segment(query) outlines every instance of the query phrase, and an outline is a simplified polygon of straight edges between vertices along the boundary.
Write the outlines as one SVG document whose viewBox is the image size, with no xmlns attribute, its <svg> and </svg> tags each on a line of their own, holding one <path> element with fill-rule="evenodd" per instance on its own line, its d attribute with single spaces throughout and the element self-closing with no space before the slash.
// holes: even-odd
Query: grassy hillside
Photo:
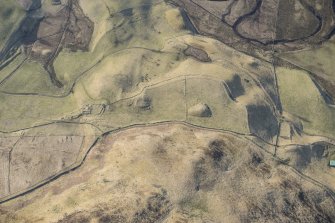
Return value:
<svg viewBox="0 0 335 223">
<path fill-rule="evenodd" d="M 25 17 L 26 12 L 20 7 L 16 1 L 10 0 L 1 0 L 0 5 L 0 21 L 1 19 L 0 26 L 0 52 L 3 47 L 7 39 L 10 35 L 8 35 L 18 28 L 18 26 L 23 18 Z"/>
</svg>

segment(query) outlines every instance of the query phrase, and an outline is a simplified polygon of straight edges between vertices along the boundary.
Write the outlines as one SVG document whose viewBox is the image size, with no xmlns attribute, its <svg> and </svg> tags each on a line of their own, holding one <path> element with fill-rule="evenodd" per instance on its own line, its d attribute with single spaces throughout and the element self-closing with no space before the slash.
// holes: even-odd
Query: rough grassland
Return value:
<svg viewBox="0 0 335 223">
<path fill-rule="evenodd" d="M 335 38 L 325 43 L 320 47 L 314 49 L 298 51 L 290 53 L 283 53 L 280 57 L 284 58 L 291 61 L 296 64 L 308 69 L 320 75 L 327 75 L 327 79 L 328 78 L 335 81 L 335 75 L 334 73 L 335 67 L 333 55 L 335 54 Z"/>
<path fill-rule="evenodd" d="M 10 33 L 11 33 L 18 28 L 18 26 L 25 15 L 25 11 L 20 7 L 16 1 L 8 0 L 1 0 L 0 13 L 0 49 L 2 49 Z M 7 7 L 2 7 L 5 5 Z"/>
<path fill-rule="evenodd" d="M 304 127 L 304 131 L 310 134 L 317 135 L 324 135 L 332 138 L 335 133 L 335 124 L 333 121 L 335 117 L 335 110 L 327 105 L 309 76 L 306 72 L 298 70 L 285 68 L 278 68 L 277 70 L 279 86 L 279 90 L 282 102 L 283 108 L 286 112 L 290 113 L 302 121 Z"/>
</svg>

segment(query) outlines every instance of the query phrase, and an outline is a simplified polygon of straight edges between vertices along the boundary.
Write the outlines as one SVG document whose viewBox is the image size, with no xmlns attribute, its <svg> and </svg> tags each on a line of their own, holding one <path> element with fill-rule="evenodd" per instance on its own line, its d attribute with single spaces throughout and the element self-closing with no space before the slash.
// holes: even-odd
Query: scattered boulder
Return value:
<svg viewBox="0 0 335 223">
<path fill-rule="evenodd" d="M 201 103 L 198 104 L 193 106 L 188 109 L 188 114 L 196 117 L 210 117 L 212 116 L 212 112 L 210 108 L 207 104 Z"/>
</svg>

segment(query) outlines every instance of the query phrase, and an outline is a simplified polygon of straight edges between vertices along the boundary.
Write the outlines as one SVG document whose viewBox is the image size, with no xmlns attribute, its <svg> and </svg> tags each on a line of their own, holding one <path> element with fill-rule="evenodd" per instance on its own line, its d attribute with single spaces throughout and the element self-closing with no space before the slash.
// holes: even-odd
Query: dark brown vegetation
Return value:
<svg viewBox="0 0 335 223">
<path fill-rule="evenodd" d="M 61 50 L 65 48 L 75 51 L 80 50 L 87 50 L 90 42 L 94 27 L 93 23 L 84 14 L 77 0 L 69 0 L 68 3 L 55 13 L 45 12 L 44 16 L 31 32 L 27 33 L 23 39 L 23 46 L 28 57 L 33 60 L 40 62 L 49 74 L 52 82 L 58 87 L 62 87 L 63 85 L 58 79 L 53 67 L 53 63 Z"/>
<path fill-rule="evenodd" d="M 311 44 L 318 44 L 329 39 L 332 35 L 335 26 L 333 22 L 335 18 L 332 1 L 325 1 L 301 0 L 297 1 L 289 0 L 256 0 L 248 1 L 244 0 L 230 1 L 206 1 L 205 5 L 201 1 L 193 0 L 183 0 L 179 1 L 169 0 L 168 1 L 184 9 L 195 26 L 198 31 L 202 34 L 215 37 L 225 43 L 237 48 L 248 52 L 252 54 L 252 48 L 250 48 L 250 42 L 254 46 L 267 50 L 272 50 L 274 45 L 275 50 L 288 50 L 299 49 Z M 322 8 L 316 6 L 321 3 Z"/>
</svg>

